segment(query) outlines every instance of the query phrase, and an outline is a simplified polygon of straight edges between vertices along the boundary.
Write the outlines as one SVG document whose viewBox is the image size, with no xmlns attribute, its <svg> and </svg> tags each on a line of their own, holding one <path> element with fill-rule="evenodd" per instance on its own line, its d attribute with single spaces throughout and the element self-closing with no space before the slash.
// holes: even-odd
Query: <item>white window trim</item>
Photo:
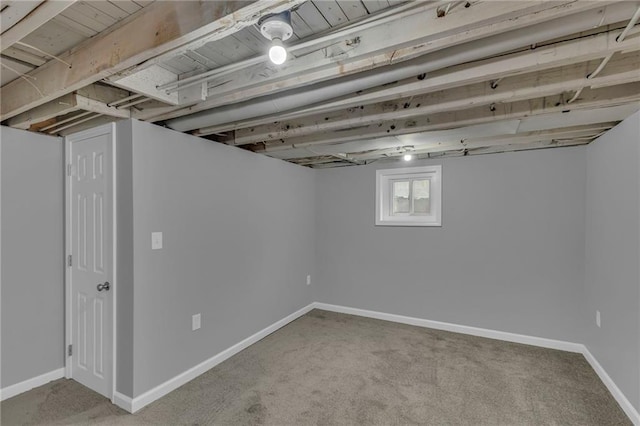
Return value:
<svg viewBox="0 0 640 426">
<path fill-rule="evenodd" d="M 376 171 L 376 219 L 375 224 L 378 226 L 441 226 L 442 197 L 441 188 L 442 165 L 435 165 L 433 166 L 427 166 L 406 168 L 386 169 Z M 432 214 L 429 215 L 397 216 L 390 215 L 391 205 L 390 182 L 399 179 L 430 179 L 430 199 Z"/>
</svg>

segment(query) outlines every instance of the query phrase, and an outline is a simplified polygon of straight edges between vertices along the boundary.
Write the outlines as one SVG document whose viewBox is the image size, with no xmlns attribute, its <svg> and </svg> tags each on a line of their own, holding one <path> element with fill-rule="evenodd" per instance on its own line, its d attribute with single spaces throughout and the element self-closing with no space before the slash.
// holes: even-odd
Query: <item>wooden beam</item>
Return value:
<svg viewBox="0 0 640 426">
<path fill-rule="evenodd" d="M 97 83 L 82 88 L 76 91 L 78 95 L 98 101 L 106 104 L 110 104 L 125 98 L 130 97 L 131 93 L 128 91 L 110 86 L 105 84 Z"/>
<path fill-rule="evenodd" d="M 567 141 L 579 139 L 586 142 L 615 126 L 615 121 L 596 124 L 530 132 L 515 134 L 457 140 L 453 138 L 449 140 L 441 140 L 436 143 L 424 145 L 416 145 L 408 151 L 415 155 L 453 150 L 464 150 L 494 146 L 501 146 L 517 144 L 528 144 L 538 142 Z M 385 157 L 402 156 L 404 152 L 396 147 L 384 149 L 379 149 L 361 153 L 351 153 L 346 156 L 354 160 L 362 161 Z"/>
<path fill-rule="evenodd" d="M 195 50 L 213 41 L 222 39 L 216 32 L 208 33 L 203 32 L 202 36 L 196 38 L 192 41 L 177 48 L 154 57 L 135 67 L 127 70 L 126 74 L 130 75 L 178 56 Z M 267 1 L 262 1 L 263 4 L 261 9 L 256 9 L 253 16 L 240 19 L 235 15 L 229 17 L 236 20 L 233 24 L 235 32 L 252 25 L 256 24 L 261 17 L 270 14 L 276 14 L 293 8 L 306 2 L 308 0 L 298 0 L 276 1 L 271 0 Z"/>
<path fill-rule="evenodd" d="M 424 80 L 408 79 L 383 88 L 375 88 L 357 94 L 353 94 L 322 105 L 297 112 L 297 114 L 308 114 L 312 112 L 323 112 L 377 102 L 387 101 L 475 83 L 522 75 L 534 71 L 542 71 L 557 67 L 599 59 L 616 52 L 630 53 L 640 51 L 639 29 L 634 31 L 634 37 L 630 37 L 621 43 L 617 43 L 616 39 L 621 31 L 613 31 L 547 46 L 523 53 L 517 53 L 457 66 L 429 73 Z"/>
<path fill-rule="evenodd" d="M 290 0 L 275 0 L 270 2 L 240 1 L 234 2 L 156 1 L 125 20 L 114 30 L 97 35 L 88 42 L 62 55 L 62 59 L 71 64 L 71 68 L 57 61 L 51 61 L 30 73 L 37 89 L 22 79 L 11 82 L 2 88 L 2 97 L 0 105 L 0 120 L 4 120 L 61 96 L 157 56 L 181 47 L 205 36 L 215 39 L 220 39 L 237 31 L 239 22 L 253 22 L 274 8 L 289 4 Z"/>
<path fill-rule="evenodd" d="M 0 37 L 0 51 L 7 49 L 17 42 L 21 40 L 29 34 L 62 12 L 73 4 L 76 0 L 48 0 L 43 2 L 16 23 L 9 28 L 3 31 Z M 14 5 L 8 5 L 10 9 Z"/>
<path fill-rule="evenodd" d="M 578 139 L 563 141 L 540 141 L 523 144 L 516 143 L 507 145 L 489 146 L 478 148 L 476 148 L 465 151 L 465 155 L 481 155 L 495 153 L 513 152 L 520 151 L 551 148 L 568 147 L 581 145 L 585 145 L 593 141 L 596 136 L 583 139 Z"/>
<path fill-rule="evenodd" d="M 28 64 L 35 68 L 43 65 L 47 62 L 47 58 L 42 55 L 37 55 L 31 52 L 12 46 L 2 51 L 2 58 L 7 57 L 15 59 Z"/>
<path fill-rule="evenodd" d="M 189 107 L 166 113 L 153 120 L 164 120 L 291 89 L 409 60 L 428 53 L 535 24 L 587 10 L 604 6 L 608 3 L 567 1 L 561 2 L 534 1 L 504 2 L 478 1 L 468 8 L 460 8 L 442 18 L 438 18 L 435 14 L 415 14 L 404 19 L 390 22 L 357 33 L 357 43 L 353 39 L 341 40 L 342 53 L 331 53 L 329 49 L 318 46 L 315 51 L 306 54 L 279 67 L 262 63 L 209 81 L 210 90 L 208 100 Z M 332 49 L 337 49 L 335 40 Z"/>
<path fill-rule="evenodd" d="M 480 155 L 496 153 L 512 152 L 541 149 L 569 147 L 589 144 L 593 139 L 577 139 L 568 141 L 539 141 L 527 143 L 517 143 L 506 145 L 490 146 L 466 150 L 460 149 L 439 149 L 415 155 L 418 159 L 454 157 Z M 331 168 L 348 166 L 347 160 L 340 161 L 338 158 L 331 156 L 318 156 L 291 160 L 293 163 L 314 168 Z M 398 156 L 386 156 L 374 157 L 368 160 L 357 160 L 365 164 L 369 161 L 383 160 L 390 161 L 396 161 Z"/>
<path fill-rule="evenodd" d="M 636 53 L 609 62 L 606 72 L 591 80 L 587 79 L 589 72 L 597 67 L 600 60 L 504 79 L 496 87 L 491 81 L 405 98 L 399 101 L 378 103 L 340 110 L 327 114 L 314 115 L 307 118 L 236 130 L 231 144 L 237 145 L 250 144 L 264 141 L 297 137 L 315 133 L 368 125 L 384 121 L 408 119 L 434 113 L 452 111 L 478 106 L 551 96 L 578 90 L 583 87 L 595 85 L 601 88 L 631 82 L 640 81 L 640 54 Z"/>
<path fill-rule="evenodd" d="M 107 104 L 128 96 L 129 92 L 123 90 L 100 84 L 93 84 L 77 91 L 77 93 L 70 93 L 11 118 L 7 121 L 7 125 L 14 128 L 27 129 L 31 128 L 34 124 L 41 123 L 52 118 L 62 116 L 77 110 L 81 110 L 97 112 L 117 117 L 126 118 L 130 118 L 130 112 L 127 110 L 117 110 L 116 108 L 108 107 Z"/>
<path fill-rule="evenodd" d="M 637 37 L 630 38 L 621 43 L 616 43 L 616 38 L 620 31 L 613 31 L 543 47 L 523 53 L 512 54 L 462 65 L 431 73 L 424 80 L 409 79 L 401 81 L 393 85 L 373 88 L 364 92 L 351 94 L 320 105 L 284 114 L 270 115 L 253 119 L 199 129 L 196 134 L 203 135 L 239 129 L 288 120 L 352 108 L 378 102 L 390 101 L 456 87 L 513 76 L 517 76 L 534 71 L 541 71 L 569 64 L 588 61 L 604 57 L 613 52 L 634 52 L 640 50 L 640 44 Z"/>
<path fill-rule="evenodd" d="M 42 4 L 44 0 L 16 1 L 17 0 L 0 0 L 0 32 L 4 33 L 5 32 L 18 23 L 41 4 Z"/>
<path fill-rule="evenodd" d="M 503 136 L 488 138 L 472 138 L 464 140 L 461 144 L 467 149 L 479 148 L 491 146 L 499 146 L 517 144 L 524 144 L 543 141 L 567 141 L 579 139 L 584 140 L 589 140 L 609 130 L 615 126 L 618 122 L 610 122 L 606 123 L 599 123 L 566 129 L 565 128 L 559 129 L 530 132 L 520 134 Z"/>
<path fill-rule="evenodd" d="M 109 79 L 109 84 L 145 95 L 146 97 L 172 105 L 178 105 L 191 104 L 205 100 L 207 91 L 206 83 L 202 83 L 198 86 L 193 86 L 168 94 L 164 91 L 158 90 L 157 86 L 165 83 L 177 81 L 180 77 L 173 72 L 165 69 L 158 65 L 153 65 L 128 76 L 116 79 Z"/>
<path fill-rule="evenodd" d="M 309 156 L 287 159 L 297 164 L 311 165 L 335 163 L 337 159 L 361 164 L 374 160 L 398 158 L 408 152 L 419 158 L 426 158 L 434 155 L 466 155 L 544 148 L 579 145 L 588 143 L 604 132 L 612 128 L 618 122 L 606 122 L 591 125 L 523 133 L 523 134 L 493 136 L 489 138 L 480 138 L 468 139 L 463 141 L 453 140 L 427 145 L 420 145 L 408 150 L 402 146 L 336 155 L 327 154 L 326 150 L 316 151 L 317 156 Z"/>
<path fill-rule="evenodd" d="M 557 111 L 528 117 L 499 119 L 476 124 L 454 123 L 450 128 L 429 130 L 410 134 L 351 141 L 325 145 L 316 145 L 266 153 L 273 157 L 286 160 L 308 157 L 310 153 L 321 155 L 327 155 L 337 152 L 350 156 L 364 154 L 371 152 L 402 152 L 406 146 L 416 152 L 431 151 L 435 148 L 446 148 L 451 145 L 457 149 L 475 148 L 472 144 L 480 145 L 486 142 L 523 136 L 548 133 L 562 130 L 568 132 L 592 128 L 595 135 L 600 127 L 611 126 L 632 114 L 638 106 L 626 104 L 605 108 L 589 108 L 568 112 Z"/>
<path fill-rule="evenodd" d="M 482 106 L 458 111 L 439 113 L 425 116 L 415 119 L 400 121 L 388 121 L 349 130 L 318 133 L 295 138 L 290 138 L 255 146 L 254 150 L 258 152 L 276 152 L 296 148 L 319 145 L 325 145 L 357 140 L 364 140 L 382 137 L 417 133 L 427 131 L 449 129 L 490 122 L 511 119 L 520 119 L 538 115 L 584 109 L 600 108 L 619 105 L 632 104 L 640 106 L 640 83 L 631 83 L 603 89 L 585 89 L 578 101 L 568 105 L 564 95 L 499 104 L 492 107 Z"/>
<path fill-rule="evenodd" d="M 7 125 L 11 127 L 27 130 L 33 125 L 50 119 L 55 117 L 64 115 L 74 111 L 78 110 L 75 94 L 71 93 L 52 101 L 48 102 L 37 107 L 17 115 L 8 120 Z"/>
<path fill-rule="evenodd" d="M 76 94 L 75 97 L 78 108 L 86 111 L 90 111 L 96 113 L 109 116 L 123 118 L 130 118 L 130 111 L 127 109 L 119 109 L 115 107 L 111 107 L 104 103 L 99 101 Z"/>
</svg>

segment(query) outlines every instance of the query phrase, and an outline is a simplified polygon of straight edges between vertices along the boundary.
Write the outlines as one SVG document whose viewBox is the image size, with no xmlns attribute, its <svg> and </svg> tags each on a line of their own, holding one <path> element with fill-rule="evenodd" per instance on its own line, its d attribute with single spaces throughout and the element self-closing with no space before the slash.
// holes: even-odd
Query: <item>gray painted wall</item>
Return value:
<svg viewBox="0 0 640 426">
<path fill-rule="evenodd" d="M 578 147 L 414 162 L 410 165 L 442 164 L 443 176 L 443 227 L 390 227 L 374 225 L 375 170 L 407 166 L 403 162 L 375 163 L 367 166 L 317 170 L 317 190 L 316 267 L 321 301 L 364 309 L 575 342 L 583 342 L 580 296 L 583 291 L 584 255 L 585 147 Z"/>
<path fill-rule="evenodd" d="M 142 122 L 133 122 L 133 224 L 135 268 L 134 273 L 134 397 L 139 395 L 222 351 L 312 302 L 311 286 L 306 286 L 306 275 L 314 273 L 314 235 L 315 213 L 314 171 L 228 146 L 218 144 Z M 151 250 L 151 234 L 154 230 L 163 232 L 164 246 L 163 250 Z M 202 313 L 202 329 L 191 332 L 191 315 Z"/>
<path fill-rule="evenodd" d="M 51 371 L 64 366 L 64 199 L 63 144 L 61 139 L 27 132 L 2 126 L 0 130 L 1 169 L 1 246 L 1 314 L 2 318 L 1 387 L 6 387 Z"/>
<path fill-rule="evenodd" d="M 118 391 L 134 398 L 315 300 L 373 310 L 577 342 L 584 342 L 633 404 L 640 410 L 640 146 L 640 116 L 639 112 L 589 146 L 416 162 L 411 165 L 443 164 L 443 226 L 439 228 L 374 227 L 375 169 L 405 166 L 401 163 L 379 163 L 367 166 L 314 171 L 136 121 L 118 122 Z M 64 366 L 63 144 L 59 139 L 2 127 L 0 150 L 1 219 L 2 380 L 2 388 Z M 164 231 L 164 250 L 150 250 L 150 233 Z M 191 332 L 191 314 L 202 313 L 202 330 Z M 602 329 L 595 327 L 595 309 L 602 311 Z M 312 274 L 312 286 L 305 286 L 306 274 Z M 24 317 L 25 307 L 39 314 Z"/>
<path fill-rule="evenodd" d="M 636 408 L 640 410 L 640 207 L 640 112 L 638 112 L 588 146 L 587 151 L 586 242 L 586 305 L 584 315 L 587 326 L 586 346 Z M 601 311 L 601 328 L 597 327 L 595 321 L 596 309 Z"/>
<path fill-rule="evenodd" d="M 118 122 L 116 126 L 116 162 L 117 172 L 116 181 L 117 269 L 116 285 L 117 289 L 117 316 L 116 321 L 117 355 L 116 387 L 118 392 L 128 396 L 133 395 L 133 356 L 134 344 L 133 340 L 134 278 L 133 233 L 133 226 L 132 145 L 132 124 L 130 120 Z"/>
</svg>

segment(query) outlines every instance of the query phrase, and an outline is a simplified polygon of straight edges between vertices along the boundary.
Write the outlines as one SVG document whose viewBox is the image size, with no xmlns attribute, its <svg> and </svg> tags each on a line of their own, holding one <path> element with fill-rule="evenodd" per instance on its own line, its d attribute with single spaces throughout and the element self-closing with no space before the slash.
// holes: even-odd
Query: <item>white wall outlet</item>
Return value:
<svg viewBox="0 0 640 426">
<path fill-rule="evenodd" d="M 309 285 L 311 284 L 311 276 L 309 275 L 307 275 L 306 280 L 306 284 Z"/>
<path fill-rule="evenodd" d="M 596 313 L 596 324 L 600 329 L 601 325 L 601 315 L 599 310 L 597 310 Z"/>
<path fill-rule="evenodd" d="M 152 248 L 153 250 L 162 249 L 163 247 L 163 233 L 161 232 L 152 232 L 151 236 Z"/>
<path fill-rule="evenodd" d="M 201 314 L 199 313 L 192 316 L 192 332 L 201 328 Z"/>
</svg>

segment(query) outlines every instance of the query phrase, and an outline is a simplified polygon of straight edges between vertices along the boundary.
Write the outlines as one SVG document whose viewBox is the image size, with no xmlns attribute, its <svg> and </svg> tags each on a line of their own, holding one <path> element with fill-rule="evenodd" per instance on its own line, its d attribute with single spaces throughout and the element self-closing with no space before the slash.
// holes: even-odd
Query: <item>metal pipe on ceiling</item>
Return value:
<svg viewBox="0 0 640 426">
<path fill-rule="evenodd" d="M 141 94 L 134 94 L 129 96 L 115 101 L 107 104 L 107 106 L 112 107 L 117 106 L 129 101 L 143 97 L 143 95 Z"/>
<path fill-rule="evenodd" d="M 337 97 L 452 66 L 487 58 L 542 42 L 568 36 L 598 27 L 628 20 L 638 6 L 637 2 L 623 2 L 584 12 L 482 39 L 427 54 L 413 60 L 390 66 L 316 84 L 312 86 L 283 92 L 273 96 L 263 96 L 251 100 L 196 113 L 166 121 L 167 126 L 175 130 L 184 132 L 204 127 L 244 120 L 287 111 L 323 102 Z"/>
<path fill-rule="evenodd" d="M 130 108 L 141 103 L 143 103 L 151 99 L 145 96 L 142 96 L 142 97 L 135 100 L 131 100 L 130 102 L 124 103 L 115 107 L 118 109 Z"/>
</svg>

